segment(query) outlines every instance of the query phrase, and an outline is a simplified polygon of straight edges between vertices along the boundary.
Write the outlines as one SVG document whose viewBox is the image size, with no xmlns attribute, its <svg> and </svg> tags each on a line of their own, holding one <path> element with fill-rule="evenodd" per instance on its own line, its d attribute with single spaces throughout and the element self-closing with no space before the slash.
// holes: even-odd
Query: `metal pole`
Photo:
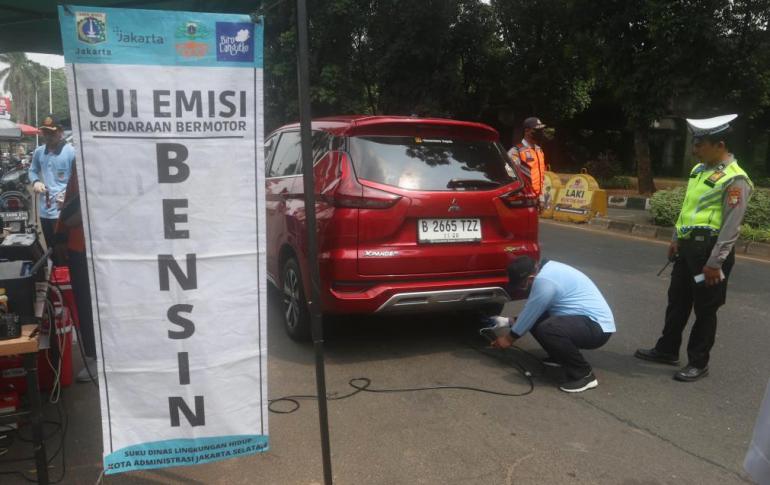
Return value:
<svg viewBox="0 0 770 485">
<path fill-rule="evenodd" d="M 49 77 L 49 113 L 53 114 L 52 99 L 52 70 L 50 66 L 48 67 Z"/>
<path fill-rule="evenodd" d="M 308 265 L 311 291 L 309 305 L 314 346 L 317 394 L 321 440 L 321 445 L 324 479 L 325 485 L 332 485 L 332 475 L 325 375 L 323 329 L 320 307 L 320 278 L 318 262 L 317 229 L 315 209 L 315 196 L 311 138 L 311 112 L 310 107 L 308 25 L 306 0 L 297 0 L 298 62 L 298 82 L 301 146 L 306 224 Z"/>
<path fill-rule="evenodd" d="M 38 131 L 35 136 L 36 140 L 36 143 L 35 148 L 40 145 L 39 144 L 39 130 L 38 111 L 38 90 L 36 86 L 35 93 L 35 127 Z"/>
</svg>

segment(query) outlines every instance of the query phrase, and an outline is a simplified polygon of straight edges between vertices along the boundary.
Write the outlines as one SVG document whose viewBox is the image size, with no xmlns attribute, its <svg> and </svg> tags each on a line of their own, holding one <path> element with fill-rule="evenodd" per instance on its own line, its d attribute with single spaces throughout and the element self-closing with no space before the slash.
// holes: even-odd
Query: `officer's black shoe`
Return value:
<svg viewBox="0 0 770 485">
<path fill-rule="evenodd" d="M 702 368 L 698 368 L 691 365 L 687 365 L 679 371 L 674 375 L 674 379 L 679 381 L 688 382 L 692 382 L 700 379 L 708 375 L 708 367 Z"/>
<path fill-rule="evenodd" d="M 667 354 L 659 352 L 654 348 L 649 349 L 637 349 L 634 355 L 635 357 L 643 360 L 676 366 L 681 365 L 678 356 L 671 354 Z"/>
</svg>

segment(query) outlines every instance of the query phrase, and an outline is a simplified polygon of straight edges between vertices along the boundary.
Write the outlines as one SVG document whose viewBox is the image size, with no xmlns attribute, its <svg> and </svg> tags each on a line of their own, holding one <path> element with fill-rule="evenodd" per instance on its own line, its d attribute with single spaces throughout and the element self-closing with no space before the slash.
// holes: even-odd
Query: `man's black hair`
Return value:
<svg viewBox="0 0 770 485">
<path fill-rule="evenodd" d="M 536 264 L 534 260 L 528 256 L 520 256 L 514 260 L 508 265 L 507 270 L 509 280 L 509 284 L 513 287 L 519 286 L 523 281 L 536 272 Z"/>
<path fill-rule="evenodd" d="M 727 129 L 715 134 L 709 134 L 698 137 L 700 140 L 707 141 L 712 145 L 716 145 L 723 141 L 727 150 L 727 151 L 732 153 L 734 146 L 734 136 L 732 127 L 728 127 Z"/>
</svg>

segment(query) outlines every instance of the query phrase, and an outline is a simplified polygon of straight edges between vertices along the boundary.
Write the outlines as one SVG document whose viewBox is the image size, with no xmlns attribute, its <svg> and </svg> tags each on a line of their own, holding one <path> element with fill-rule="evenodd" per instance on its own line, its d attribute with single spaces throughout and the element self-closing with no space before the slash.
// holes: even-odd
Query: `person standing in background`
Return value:
<svg viewBox="0 0 770 485">
<path fill-rule="evenodd" d="M 75 156 L 74 148 L 63 139 L 63 126 L 50 114 L 43 121 L 40 130 L 43 134 L 45 144 L 38 147 L 34 152 L 29 170 L 29 180 L 38 199 L 37 203 L 41 226 L 46 245 L 49 249 L 54 246 L 53 236 L 56 223 L 59 216 L 59 208 L 55 198 L 66 189 L 70 177 Z"/>
<path fill-rule="evenodd" d="M 542 204 L 543 187 L 546 168 L 544 152 L 538 144 L 542 139 L 543 135 L 543 130 L 547 127 L 536 117 L 529 117 L 523 122 L 524 137 L 519 144 L 513 146 L 508 153 L 512 161 L 520 170 L 525 177 L 526 181 Z"/>
</svg>

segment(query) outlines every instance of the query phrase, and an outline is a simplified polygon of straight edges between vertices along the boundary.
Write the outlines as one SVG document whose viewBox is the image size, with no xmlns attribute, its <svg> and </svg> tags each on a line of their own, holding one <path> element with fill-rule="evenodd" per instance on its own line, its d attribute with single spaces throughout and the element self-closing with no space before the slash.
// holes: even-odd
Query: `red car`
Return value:
<svg viewBox="0 0 770 485">
<path fill-rule="evenodd" d="M 521 254 L 539 258 L 537 200 L 510 163 L 494 129 L 483 124 L 442 119 L 377 116 L 344 116 L 312 121 L 322 305 L 324 314 L 377 314 L 471 310 L 499 311 L 509 298 L 505 288 L 507 280 L 505 269 L 510 260 Z M 287 333 L 294 339 L 306 339 L 311 335 L 306 297 L 309 293 L 299 127 L 295 124 L 282 127 L 265 138 L 268 279 L 284 294 L 283 311 Z"/>
</svg>

